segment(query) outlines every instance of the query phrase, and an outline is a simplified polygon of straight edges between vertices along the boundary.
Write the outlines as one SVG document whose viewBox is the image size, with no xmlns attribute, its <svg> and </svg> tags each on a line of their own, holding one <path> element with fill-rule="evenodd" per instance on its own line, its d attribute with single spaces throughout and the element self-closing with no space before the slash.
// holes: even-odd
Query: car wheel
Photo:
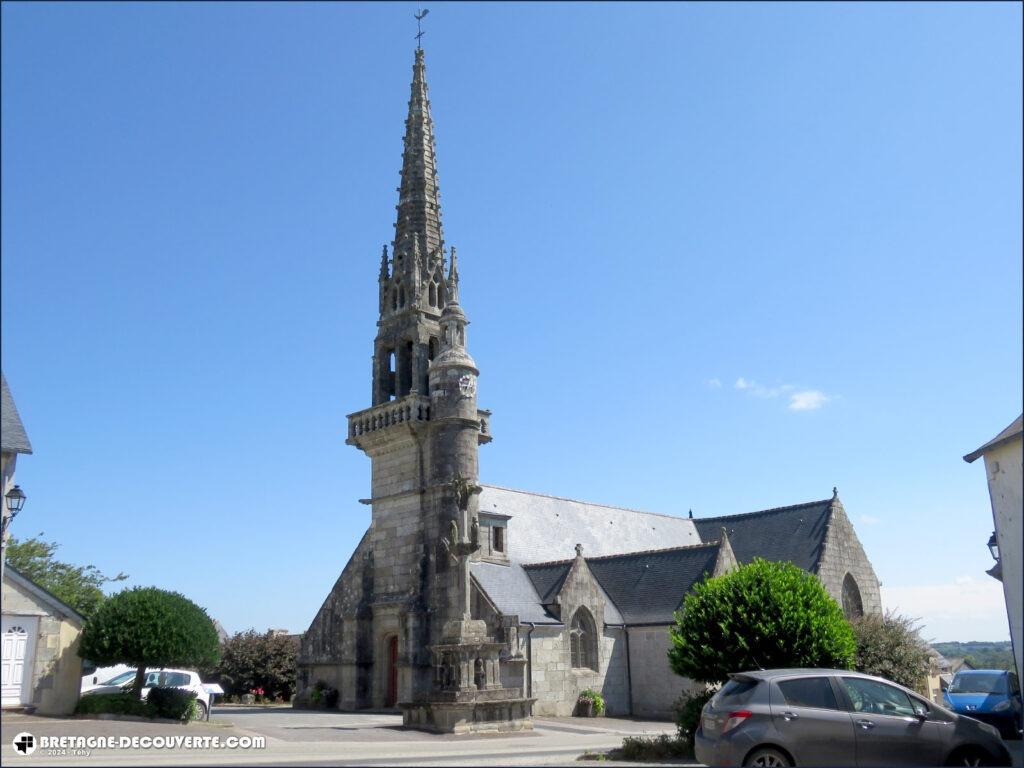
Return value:
<svg viewBox="0 0 1024 768">
<path fill-rule="evenodd" d="M 787 768 L 792 765 L 788 757 L 782 752 L 776 749 L 768 747 L 763 747 L 755 750 L 749 754 L 743 766 L 761 768 Z"/>
<path fill-rule="evenodd" d="M 992 765 L 991 756 L 984 750 L 977 747 L 969 747 L 956 751 L 947 762 L 947 766 L 969 766 L 971 767 Z"/>
<path fill-rule="evenodd" d="M 199 721 L 204 721 L 208 719 L 208 709 L 205 703 L 197 700 L 196 702 L 196 707 L 197 711 L 196 718 Z"/>
</svg>

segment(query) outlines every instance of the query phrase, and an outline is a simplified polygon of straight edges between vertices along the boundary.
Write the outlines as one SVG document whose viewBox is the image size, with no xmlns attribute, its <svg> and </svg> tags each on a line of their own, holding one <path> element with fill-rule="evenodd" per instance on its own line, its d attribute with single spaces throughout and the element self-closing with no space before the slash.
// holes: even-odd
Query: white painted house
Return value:
<svg viewBox="0 0 1024 768">
<path fill-rule="evenodd" d="M 1002 581 L 1015 663 L 1019 677 L 1024 667 L 1022 661 L 1024 608 L 1022 558 L 1022 508 L 1024 501 L 1022 494 L 1022 416 L 1018 416 L 1016 420 L 994 438 L 964 458 L 969 464 L 983 455 L 993 515 L 995 542 L 998 546 L 998 561 L 995 568 L 989 573 Z"/>
</svg>

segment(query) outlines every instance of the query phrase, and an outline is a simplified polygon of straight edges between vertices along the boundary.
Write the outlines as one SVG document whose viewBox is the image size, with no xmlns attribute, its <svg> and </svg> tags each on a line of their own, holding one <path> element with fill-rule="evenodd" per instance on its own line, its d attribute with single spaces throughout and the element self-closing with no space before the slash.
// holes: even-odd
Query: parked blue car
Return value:
<svg viewBox="0 0 1024 768">
<path fill-rule="evenodd" d="M 1022 695 L 1016 673 L 992 669 L 986 670 L 962 670 L 956 673 L 948 689 L 943 692 L 944 704 L 955 712 L 995 726 L 1005 738 L 1020 738 L 1022 723 Z"/>
</svg>

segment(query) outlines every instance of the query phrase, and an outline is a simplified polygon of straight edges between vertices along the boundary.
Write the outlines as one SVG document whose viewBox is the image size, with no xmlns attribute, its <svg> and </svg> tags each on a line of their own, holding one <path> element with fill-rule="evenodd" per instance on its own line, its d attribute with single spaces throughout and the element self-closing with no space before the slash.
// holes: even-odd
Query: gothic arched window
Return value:
<svg viewBox="0 0 1024 768">
<path fill-rule="evenodd" d="M 432 282 L 429 287 L 429 302 L 430 306 L 435 307 L 437 304 L 437 294 L 436 285 Z"/>
<path fill-rule="evenodd" d="M 576 612 L 571 623 L 570 634 L 571 664 L 573 668 L 588 668 L 596 671 L 598 667 L 597 641 L 595 624 L 588 610 L 581 606 Z"/>
<path fill-rule="evenodd" d="M 842 606 L 845 617 L 849 620 L 857 619 L 863 616 L 863 606 L 860 591 L 858 586 L 851 574 L 847 573 L 843 580 L 842 595 Z"/>
</svg>

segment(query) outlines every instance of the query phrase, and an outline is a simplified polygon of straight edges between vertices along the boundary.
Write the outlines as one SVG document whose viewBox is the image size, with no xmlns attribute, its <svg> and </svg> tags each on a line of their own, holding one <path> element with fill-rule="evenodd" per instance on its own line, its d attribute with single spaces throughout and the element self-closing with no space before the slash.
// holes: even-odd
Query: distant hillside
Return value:
<svg viewBox="0 0 1024 768">
<path fill-rule="evenodd" d="M 1014 670 L 1014 666 L 1011 643 L 1009 641 L 995 642 L 969 641 L 971 642 L 962 642 L 931 643 L 931 646 L 945 657 L 964 657 L 974 668 Z"/>
</svg>

